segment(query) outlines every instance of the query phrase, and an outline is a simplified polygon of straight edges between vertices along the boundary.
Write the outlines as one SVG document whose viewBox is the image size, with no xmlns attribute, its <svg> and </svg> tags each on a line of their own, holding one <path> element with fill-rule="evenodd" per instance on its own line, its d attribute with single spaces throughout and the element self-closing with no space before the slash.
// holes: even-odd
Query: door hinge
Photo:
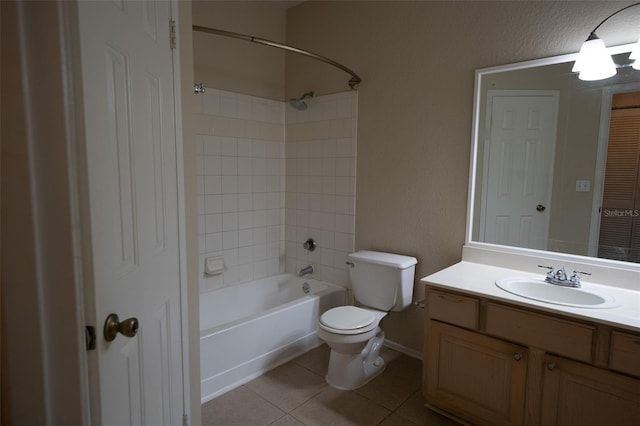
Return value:
<svg viewBox="0 0 640 426">
<path fill-rule="evenodd" d="M 182 426 L 188 426 L 188 416 L 187 414 L 183 414 L 182 419 Z"/>
<path fill-rule="evenodd" d="M 171 50 L 176 49 L 177 43 L 176 24 L 175 20 L 170 20 L 170 46 Z"/>
<path fill-rule="evenodd" d="M 94 350 L 95 350 L 96 346 L 96 336 L 95 327 L 91 326 L 86 326 L 85 329 L 85 343 L 86 349 L 87 351 Z"/>
</svg>

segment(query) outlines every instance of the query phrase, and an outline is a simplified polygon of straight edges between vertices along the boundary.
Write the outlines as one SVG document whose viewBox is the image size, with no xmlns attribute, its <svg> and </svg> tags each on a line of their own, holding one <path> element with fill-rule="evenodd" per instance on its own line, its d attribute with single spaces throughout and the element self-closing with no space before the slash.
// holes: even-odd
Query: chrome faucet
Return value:
<svg viewBox="0 0 640 426">
<path fill-rule="evenodd" d="M 299 277 L 303 277 L 305 275 L 309 274 L 313 274 L 314 270 L 314 266 L 310 265 L 303 268 L 299 271 Z"/>
<path fill-rule="evenodd" d="M 557 269 L 554 273 L 554 268 L 549 266 L 538 265 L 538 267 L 547 269 L 549 270 L 546 275 L 545 282 L 556 285 L 577 288 L 581 287 L 580 274 L 585 275 L 591 275 L 590 273 L 578 271 L 574 270 L 572 275 L 568 279 L 564 267 Z"/>
</svg>

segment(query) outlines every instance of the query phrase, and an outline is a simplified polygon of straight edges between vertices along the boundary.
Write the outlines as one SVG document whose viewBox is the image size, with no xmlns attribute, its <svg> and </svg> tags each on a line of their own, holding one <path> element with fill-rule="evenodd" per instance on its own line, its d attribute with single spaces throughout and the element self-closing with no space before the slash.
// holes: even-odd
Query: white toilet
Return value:
<svg viewBox="0 0 640 426">
<path fill-rule="evenodd" d="M 322 314 L 318 324 L 318 336 L 328 344 L 331 349 L 329 365 L 326 380 L 328 384 L 336 388 L 348 390 L 359 388 L 382 372 L 385 366 L 384 360 L 378 355 L 384 340 L 384 333 L 378 324 L 389 311 L 401 311 L 411 304 L 416 260 L 412 257 L 373 251 L 359 251 L 348 255 L 350 274 L 354 298 L 363 307 L 343 306 L 331 309 Z"/>
</svg>

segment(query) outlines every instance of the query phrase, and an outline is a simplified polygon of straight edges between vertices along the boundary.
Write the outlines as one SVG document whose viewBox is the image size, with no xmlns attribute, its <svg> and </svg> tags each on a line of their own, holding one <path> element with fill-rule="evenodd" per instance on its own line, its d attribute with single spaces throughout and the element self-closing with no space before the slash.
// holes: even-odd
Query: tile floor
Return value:
<svg viewBox="0 0 640 426">
<path fill-rule="evenodd" d="M 202 421 L 205 426 L 221 425 L 256 426 L 261 425 L 284 426 L 328 426 L 357 425 L 406 426 L 425 425 L 444 426 L 457 425 L 453 421 L 424 407 L 424 402 L 421 395 L 421 361 L 387 348 L 382 354 L 387 364 L 385 371 L 366 385 L 354 391 L 342 391 L 329 387 L 324 380 L 329 356 L 329 347 L 323 345 L 217 398 L 202 405 Z"/>
</svg>

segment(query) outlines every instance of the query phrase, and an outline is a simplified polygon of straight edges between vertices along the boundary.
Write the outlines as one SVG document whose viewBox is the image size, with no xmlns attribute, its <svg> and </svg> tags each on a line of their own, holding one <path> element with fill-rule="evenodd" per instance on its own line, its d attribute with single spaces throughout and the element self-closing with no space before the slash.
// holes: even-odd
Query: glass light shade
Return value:
<svg viewBox="0 0 640 426">
<path fill-rule="evenodd" d="M 589 81 L 605 79 L 616 75 L 616 67 L 611 57 L 607 52 L 606 48 L 602 40 L 593 34 L 584 42 L 576 61 L 572 70 L 574 72 L 579 72 L 579 79 Z"/>
<path fill-rule="evenodd" d="M 632 67 L 637 70 L 640 70 L 640 37 L 638 41 L 635 45 L 629 57 L 631 59 L 636 60 L 632 63 Z"/>
</svg>

